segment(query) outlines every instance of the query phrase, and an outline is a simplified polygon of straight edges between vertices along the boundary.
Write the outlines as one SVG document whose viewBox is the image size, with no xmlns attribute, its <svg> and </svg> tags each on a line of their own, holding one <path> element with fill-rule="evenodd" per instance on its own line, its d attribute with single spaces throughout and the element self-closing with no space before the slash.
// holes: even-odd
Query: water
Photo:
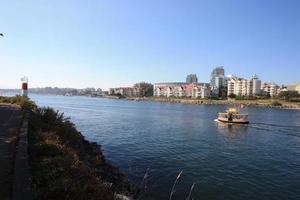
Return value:
<svg viewBox="0 0 300 200">
<path fill-rule="evenodd" d="M 178 173 L 183 170 L 182 176 L 176 187 L 175 199 L 185 199 L 192 183 L 196 183 L 192 196 L 196 199 L 300 199 L 300 111 L 263 108 L 249 108 L 243 109 L 250 114 L 251 125 L 242 125 L 228 126 L 214 121 L 218 112 L 225 110 L 227 106 L 208 106 L 172 104 L 153 102 L 140 102 L 82 97 L 70 97 L 33 95 L 30 97 L 40 105 L 53 107 L 65 113 L 88 140 L 97 142 L 101 144 L 107 159 L 122 170 L 135 184 L 140 184 L 148 167 L 149 175 L 143 187 L 145 195 L 154 199 L 168 199 L 171 187 Z"/>
</svg>

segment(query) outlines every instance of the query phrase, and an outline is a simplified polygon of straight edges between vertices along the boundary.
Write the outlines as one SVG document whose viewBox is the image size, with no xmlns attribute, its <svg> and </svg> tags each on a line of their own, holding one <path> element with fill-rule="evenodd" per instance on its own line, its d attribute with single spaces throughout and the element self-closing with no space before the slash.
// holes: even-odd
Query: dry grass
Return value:
<svg viewBox="0 0 300 200">
<path fill-rule="evenodd" d="M 79 133 L 69 119 L 65 118 L 62 113 L 57 112 L 50 108 L 37 108 L 30 114 L 29 127 L 29 143 L 30 165 L 32 173 L 32 182 L 34 197 L 36 199 L 114 199 L 115 194 L 122 193 L 129 195 L 135 193 L 135 188 L 131 185 L 123 174 L 119 173 L 117 169 L 106 163 L 101 151 L 99 145 L 86 141 L 83 136 Z"/>
</svg>

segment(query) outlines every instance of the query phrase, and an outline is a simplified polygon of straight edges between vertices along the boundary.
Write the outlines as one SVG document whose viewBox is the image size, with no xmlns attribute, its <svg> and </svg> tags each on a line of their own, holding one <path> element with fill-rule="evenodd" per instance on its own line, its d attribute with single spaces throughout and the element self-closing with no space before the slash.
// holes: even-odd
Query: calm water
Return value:
<svg viewBox="0 0 300 200">
<path fill-rule="evenodd" d="M 63 112 L 69 117 L 88 140 L 97 142 L 102 145 L 106 158 L 126 173 L 133 182 L 139 185 L 148 167 L 149 175 L 146 181 L 145 194 L 155 199 L 167 199 L 174 180 L 179 172 L 183 170 L 182 178 L 177 185 L 174 199 L 185 199 L 192 183 L 197 183 L 192 195 L 195 199 L 300 199 L 300 111 L 262 108 L 249 108 L 243 109 L 250 114 L 251 125 L 241 126 L 225 126 L 214 121 L 218 112 L 225 110 L 227 106 L 203 106 L 159 103 L 155 102 L 140 102 L 81 97 L 43 96 L 31 95 L 32 99 L 42 106 L 50 106 Z"/>
</svg>

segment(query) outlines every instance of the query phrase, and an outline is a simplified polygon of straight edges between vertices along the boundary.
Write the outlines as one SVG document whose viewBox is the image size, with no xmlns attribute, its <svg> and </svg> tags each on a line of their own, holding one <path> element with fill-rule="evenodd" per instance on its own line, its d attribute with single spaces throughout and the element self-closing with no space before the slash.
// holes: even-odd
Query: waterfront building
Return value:
<svg viewBox="0 0 300 200">
<path fill-rule="evenodd" d="M 210 89 L 209 84 L 204 84 L 200 86 L 199 85 L 195 85 L 193 88 L 192 93 L 192 97 L 195 98 L 206 98 L 210 97 Z"/>
<path fill-rule="evenodd" d="M 298 91 L 299 95 L 300 93 L 300 83 L 294 83 L 296 84 L 287 85 L 287 90 L 292 91 Z"/>
<path fill-rule="evenodd" d="M 228 96 L 232 94 L 239 96 L 257 96 L 261 94 L 261 81 L 255 74 L 251 79 L 247 80 L 248 79 L 241 78 L 234 76 L 229 76 L 227 82 L 227 94 Z"/>
<path fill-rule="evenodd" d="M 198 83 L 198 79 L 196 74 L 189 74 L 186 79 L 186 83 Z"/>
<path fill-rule="evenodd" d="M 277 96 L 280 92 L 281 91 L 280 86 L 276 85 L 278 84 L 272 83 L 264 83 L 261 85 L 261 89 L 262 95 L 266 96 L 270 96 L 272 98 Z"/>
<path fill-rule="evenodd" d="M 210 85 L 212 91 L 212 95 L 215 97 L 219 97 L 220 95 L 220 90 L 224 87 L 226 86 L 226 82 L 225 71 L 223 66 L 219 66 L 221 67 L 217 67 L 214 69 L 213 70 L 211 74 Z"/>
<path fill-rule="evenodd" d="M 187 83 L 175 82 L 167 82 L 165 83 L 155 83 L 153 87 L 153 95 L 158 97 L 163 96 L 167 97 L 168 96 L 172 95 L 171 91 L 173 87 L 175 90 L 175 87 L 182 87 Z M 181 90 L 178 88 L 177 91 Z M 183 91 L 183 88 L 182 89 Z M 177 93 L 178 95 L 178 92 Z"/>
<path fill-rule="evenodd" d="M 176 82 L 173 82 L 169 83 L 155 83 L 154 86 L 154 96 L 161 97 L 180 97 L 199 98 L 206 98 L 210 97 L 210 89 L 209 84 L 203 83 L 188 83 Z"/>
</svg>

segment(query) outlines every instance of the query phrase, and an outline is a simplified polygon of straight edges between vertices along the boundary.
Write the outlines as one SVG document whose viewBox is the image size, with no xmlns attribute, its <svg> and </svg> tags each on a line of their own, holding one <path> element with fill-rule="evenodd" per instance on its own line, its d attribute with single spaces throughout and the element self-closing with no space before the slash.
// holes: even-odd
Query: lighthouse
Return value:
<svg viewBox="0 0 300 200">
<path fill-rule="evenodd" d="M 28 93 L 28 78 L 25 76 L 21 78 L 22 88 L 22 90 L 21 95 L 25 97 L 27 97 Z"/>
</svg>

